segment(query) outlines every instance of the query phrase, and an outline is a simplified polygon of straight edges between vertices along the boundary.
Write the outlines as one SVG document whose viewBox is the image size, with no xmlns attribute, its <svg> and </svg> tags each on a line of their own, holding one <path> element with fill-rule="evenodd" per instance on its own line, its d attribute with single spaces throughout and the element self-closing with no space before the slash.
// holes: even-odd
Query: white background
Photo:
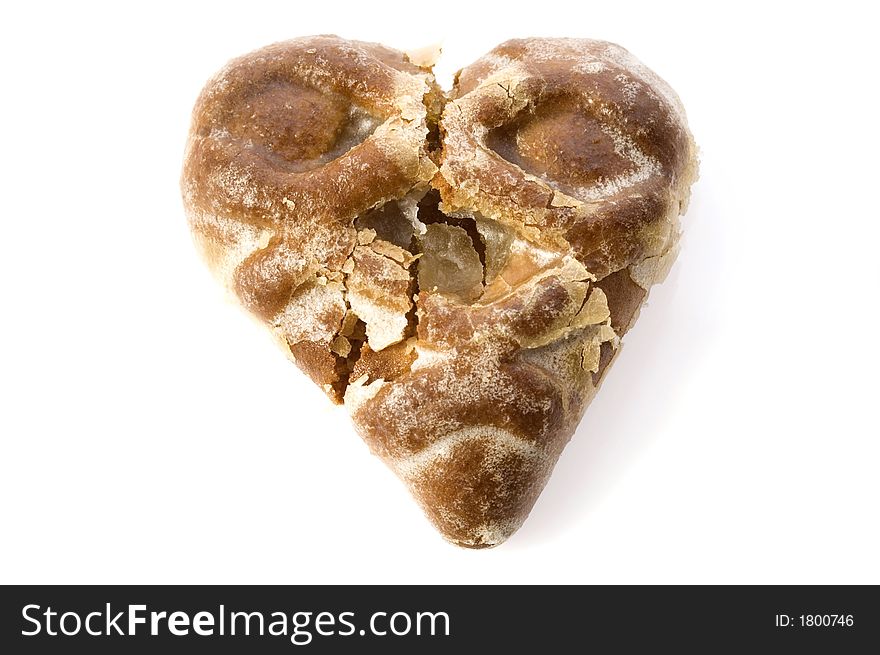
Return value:
<svg viewBox="0 0 880 655">
<path fill-rule="evenodd" d="M 854 3 L 736 5 L 597 2 L 488 3 L 240 2 L 175 6 L 17 3 L 0 15 L 2 151 L 0 177 L 2 315 L 0 347 L 0 583 L 576 582 L 880 583 L 877 301 L 878 201 L 877 22 Z M 177 185 L 191 107 L 204 81 L 228 59 L 273 41 L 326 31 L 407 49 L 442 40 L 445 54 L 436 72 L 446 87 L 455 71 L 508 37 L 536 35 L 587 36 L 620 42 L 679 91 L 701 150 L 701 173 L 684 225 L 683 251 L 667 282 L 656 290 L 525 526 L 503 546 L 489 551 L 462 551 L 441 541 L 402 486 L 355 434 L 346 416 L 284 358 L 267 334 L 225 297 L 196 256 L 186 225 Z"/>
</svg>

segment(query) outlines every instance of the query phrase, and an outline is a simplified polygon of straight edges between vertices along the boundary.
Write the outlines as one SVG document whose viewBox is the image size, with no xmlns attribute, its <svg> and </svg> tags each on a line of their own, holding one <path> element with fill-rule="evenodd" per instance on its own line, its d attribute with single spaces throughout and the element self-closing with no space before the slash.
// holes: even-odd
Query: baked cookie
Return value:
<svg viewBox="0 0 880 655">
<path fill-rule="evenodd" d="M 459 73 L 448 97 L 438 88 L 429 69 L 386 47 L 320 35 L 276 44 L 230 62 L 205 88 L 195 106 L 182 179 L 184 201 L 194 237 L 210 267 L 248 309 L 275 333 L 288 356 L 337 403 L 344 403 L 364 441 L 400 476 L 444 538 L 458 545 L 477 548 L 498 545 L 523 523 L 654 283 L 661 281 L 676 255 L 679 226 L 697 170 L 695 150 L 679 100 L 667 85 L 624 49 L 610 43 L 577 39 L 527 39 L 507 41 Z"/>
</svg>

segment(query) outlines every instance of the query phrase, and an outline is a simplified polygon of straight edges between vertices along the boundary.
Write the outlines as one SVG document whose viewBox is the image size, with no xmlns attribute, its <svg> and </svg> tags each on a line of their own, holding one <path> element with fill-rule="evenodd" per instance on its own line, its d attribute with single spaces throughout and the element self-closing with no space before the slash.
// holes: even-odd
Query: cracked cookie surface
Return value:
<svg viewBox="0 0 880 655">
<path fill-rule="evenodd" d="M 676 94 L 624 49 L 604 42 L 566 39 L 525 39 L 506 42 L 460 72 L 448 98 L 438 88 L 429 69 L 383 46 L 321 36 L 278 43 L 230 62 L 208 84 L 196 104 L 181 182 L 190 226 L 208 264 L 250 312 L 272 329 L 290 358 L 336 402 L 345 402 L 360 436 L 405 482 L 443 537 L 459 545 L 478 548 L 500 544 L 522 524 L 648 294 L 675 259 L 681 213 L 696 175 L 695 148 Z"/>
</svg>

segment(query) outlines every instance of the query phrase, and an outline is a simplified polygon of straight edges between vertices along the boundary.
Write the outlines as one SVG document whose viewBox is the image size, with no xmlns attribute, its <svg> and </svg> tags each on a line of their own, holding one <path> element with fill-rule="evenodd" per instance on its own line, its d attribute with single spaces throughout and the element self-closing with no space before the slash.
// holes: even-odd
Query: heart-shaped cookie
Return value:
<svg viewBox="0 0 880 655">
<path fill-rule="evenodd" d="M 289 356 L 336 402 L 344 402 L 365 442 L 398 474 L 446 539 L 464 547 L 488 547 L 504 542 L 524 521 L 652 286 L 664 276 L 676 254 L 678 222 L 696 175 L 695 149 L 679 100 L 666 84 L 619 45 L 575 39 L 526 39 L 506 42 L 460 72 L 448 97 L 437 87 L 429 69 L 384 46 L 320 36 L 278 43 L 230 62 L 204 89 L 195 107 L 181 184 L 192 233 L 211 268 L 235 293 L 244 307 L 272 328 Z"/>
</svg>

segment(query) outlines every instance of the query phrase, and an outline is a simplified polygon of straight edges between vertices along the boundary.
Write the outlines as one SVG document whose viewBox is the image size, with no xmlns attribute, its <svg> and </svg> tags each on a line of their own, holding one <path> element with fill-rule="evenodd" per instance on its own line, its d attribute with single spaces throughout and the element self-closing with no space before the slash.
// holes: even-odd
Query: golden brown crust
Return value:
<svg viewBox="0 0 880 655">
<path fill-rule="evenodd" d="M 444 113 L 443 200 L 451 211 L 467 206 L 488 216 L 502 217 L 518 226 L 535 226 L 542 242 L 551 246 L 569 246 L 582 263 L 599 278 L 657 252 L 656 231 L 658 221 L 671 228 L 683 192 L 694 178 L 694 147 L 676 96 L 664 83 L 621 47 L 605 42 L 574 39 L 523 39 L 508 41 L 459 73 L 453 97 Z"/>
<path fill-rule="evenodd" d="M 279 43 L 232 62 L 206 87 L 196 106 L 182 184 L 192 230 L 208 261 L 252 313 L 273 328 L 296 363 L 337 402 L 343 399 L 362 438 L 405 482 L 443 536 L 458 545 L 479 548 L 500 544 L 522 524 L 616 353 L 620 338 L 632 325 L 652 283 L 661 280 L 676 255 L 678 220 L 696 173 L 695 149 L 678 98 L 663 82 L 620 47 L 605 42 L 565 39 L 526 39 L 506 42 L 460 72 L 448 101 L 425 70 L 391 49 L 326 36 Z"/>
<path fill-rule="evenodd" d="M 303 295 L 298 291 L 340 273 L 358 243 L 353 221 L 373 208 L 405 195 L 417 184 L 427 182 L 435 170 L 426 152 L 426 110 L 421 98 L 434 87 L 430 74 L 407 62 L 402 54 L 381 46 L 324 36 L 297 39 L 267 47 L 231 62 L 206 86 L 194 109 L 182 183 L 190 224 L 215 271 L 228 283 L 247 310 L 273 327 L 290 348 L 294 360 L 338 402 L 338 367 L 332 357 L 302 356 L 319 344 L 330 354 L 330 345 L 339 333 L 343 313 L 331 311 L 347 304 L 345 286 L 324 286 L 324 293 Z M 284 320 L 285 314 L 297 316 L 295 321 Z"/>
</svg>

